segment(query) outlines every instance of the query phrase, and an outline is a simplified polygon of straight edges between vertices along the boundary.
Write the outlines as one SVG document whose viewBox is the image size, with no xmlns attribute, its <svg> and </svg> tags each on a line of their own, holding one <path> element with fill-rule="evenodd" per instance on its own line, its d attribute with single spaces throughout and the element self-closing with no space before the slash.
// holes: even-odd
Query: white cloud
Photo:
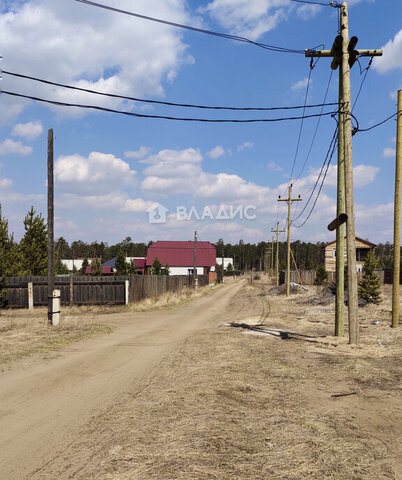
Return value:
<svg viewBox="0 0 402 480">
<path fill-rule="evenodd" d="M 127 198 L 127 195 L 118 191 L 114 191 L 103 195 L 83 195 L 72 193 L 65 193 L 56 198 L 56 204 L 57 208 L 66 208 L 89 207 L 95 209 L 112 209 L 121 208 L 124 204 Z"/>
<path fill-rule="evenodd" d="M 247 141 L 237 147 L 237 151 L 242 151 L 246 149 L 250 149 L 253 148 L 254 144 L 251 142 Z"/>
<path fill-rule="evenodd" d="M 295 91 L 298 90 L 305 88 L 307 88 L 306 87 L 308 83 L 308 78 L 306 77 L 292 85 L 291 90 Z"/>
<path fill-rule="evenodd" d="M 42 125 L 40 121 L 35 121 L 33 122 L 29 122 L 25 124 L 19 124 L 15 125 L 12 131 L 12 135 L 17 136 L 24 137 L 28 140 L 33 140 L 42 134 L 43 130 Z"/>
<path fill-rule="evenodd" d="M 139 97 L 144 95 L 163 96 L 163 82 L 173 80 L 177 71 L 184 65 L 194 61 L 186 52 L 186 46 L 181 40 L 182 32 L 177 29 L 110 12 L 67 0 L 30 0 L 23 2 L 12 2 L 9 11 L 0 14 L 0 42 L 3 56 L 7 59 L 7 70 L 18 71 L 24 66 L 24 73 L 82 87 Z M 51 87 L 6 76 L 3 80 L 3 88 L 73 103 L 89 103 L 94 97 L 83 92 L 75 92 L 56 87 Z M 135 10 L 144 14 L 168 19 L 174 22 L 187 23 L 188 19 L 183 1 L 139 0 L 135 2 Z M 26 103 L 9 99 L 2 95 L 0 101 L 0 107 L 10 122 L 10 103 L 16 115 Z M 98 97 L 97 104 L 104 106 L 122 106 L 123 100 Z M 110 0 L 109 5 L 129 10 L 133 8 L 132 0 Z M 82 110 L 56 108 L 60 115 L 83 115 Z M 46 30 L 46 42 L 42 35 Z"/>
<path fill-rule="evenodd" d="M 307 4 L 302 6 L 297 9 L 297 15 L 303 19 L 304 20 L 308 20 L 312 18 L 321 10 L 321 6 L 317 5 L 307 5 Z"/>
<path fill-rule="evenodd" d="M 203 157 L 198 149 L 190 148 L 179 151 L 166 149 L 159 152 L 155 155 L 149 157 L 144 161 L 151 165 L 144 170 L 145 179 L 142 183 L 142 189 L 157 194 L 165 195 L 170 194 L 192 193 L 197 185 L 205 181 L 205 175 L 202 170 L 200 165 Z"/>
<path fill-rule="evenodd" d="M 274 171 L 283 171 L 283 168 L 281 167 L 273 161 L 270 161 L 267 166 L 269 170 Z"/>
<path fill-rule="evenodd" d="M 126 158 L 130 158 L 141 159 L 147 156 L 148 154 L 152 149 L 152 147 L 142 146 L 141 146 L 139 150 L 135 151 L 126 151 L 125 150 L 124 155 Z"/>
<path fill-rule="evenodd" d="M 31 146 L 27 146 L 23 145 L 20 141 L 16 142 L 10 139 L 7 139 L 0 143 L 0 155 L 7 155 L 11 154 L 20 155 L 24 156 L 32 153 L 33 149 Z"/>
<path fill-rule="evenodd" d="M 127 199 L 124 205 L 121 209 L 121 211 L 128 212 L 146 212 L 148 208 L 149 208 L 155 203 L 152 201 L 144 201 L 144 200 L 140 198 L 135 198 L 137 199 Z"/>
<path fill-rule="evenodd" d="M 385 158 L 395 158 L 396 154 L 396 152 L 395 148 L 391 148 L 387 147 L 386 149 L 385 147 L 382 153 L 382 157 Z"/>
<path fill-rule="evenodd" d="M 225 154 L 225 150 L 219 145 L 217 145 L 208 152 L 208 156 L 214 159 L 218 158 L 224 155 Z"/>
<path fill-rule="evenodd" d="M 227 29 L 236 34 L 248 37 L 253 40 L 257 40 L 265 33 L 275 28 L 278 23 L 287 17 L 287 11 L 289 11 L 294 7 L 289 5 L 288 0 L 255 0 L 251 2 L 248 0 L 214 0 L 198 10 L 202 13 L 207 13 Z"/>
<path fill-rule="evenodd" d="M 383 57 L 376 57 L 374 61 L 374 67 L 381 73 L 385 73 L 393 69 L 398 68 L 402 68 L 402 28 L 395 36 L 393 40 L 389 40 L 383 48 Z"/>
<path fill-rule="evenodd" d="M 66 156 L 60 156 L 57 160 L 55 166 L 55 178 L 61 188 L 73 192 L 77 191 L 85 192 L 91 192 L 108 191 L 128 185 L 132 184 L 135 178 L 137 172 L 131 169 L 128 163 L 112 155 L 98 152 L 91 152 L 87 159 L 78 154 Z"/>
</svg>

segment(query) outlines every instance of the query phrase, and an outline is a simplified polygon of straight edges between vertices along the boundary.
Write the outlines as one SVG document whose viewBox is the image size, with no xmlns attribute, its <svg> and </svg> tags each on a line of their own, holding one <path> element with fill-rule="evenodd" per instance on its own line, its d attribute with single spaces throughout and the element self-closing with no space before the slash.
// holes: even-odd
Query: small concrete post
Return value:
<svg viewBox="0 0 402 480">
<path fill-rule="evenodd" d="M 125 280 L 125 304 L 127 305 L 129 302 L 129 280 Z"/>
<path fill-rule="evenodd" d="M 30 282 L 28 284 L 28 306 L 29 310 L 33 309 L 33 284 L 34 283 Z"/>
<path fill-rule="evenodd" d="M 54 291 L 53 289 L 52 304 L 52 325 L 55 326 L 59 325 L 60 317 L 60 301 L 61 291 L 57 289 L 55 289 Z"/>
</svg>

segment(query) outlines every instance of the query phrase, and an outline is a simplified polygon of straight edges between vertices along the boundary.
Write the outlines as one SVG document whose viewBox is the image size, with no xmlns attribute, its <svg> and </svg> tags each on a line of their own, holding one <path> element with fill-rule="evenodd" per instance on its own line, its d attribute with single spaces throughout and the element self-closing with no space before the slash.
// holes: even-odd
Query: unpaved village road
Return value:
<svg viewBox="0 0 402 480">
<path fill-rule="evenodd" d="M 62 350 L 57 357 L 45 362 L 29 363 L 23 368 L 14 368 L 0 375 L 0 478 L 4 480 L 20 480 L 40 474 L 41 470 L 81 435 L 85 434 L 84 424 L 98 411 L 110 405 L 148 372 L 182 341 L 195 333 L 228 320 L 227 304 L 244 283 L 240 282 L 218 290 L 191 303 L 172 310 L 141 313 L 108 314 L 103 321 L 117 326 L 113 333 L 89 340 Z"/>
</svg>

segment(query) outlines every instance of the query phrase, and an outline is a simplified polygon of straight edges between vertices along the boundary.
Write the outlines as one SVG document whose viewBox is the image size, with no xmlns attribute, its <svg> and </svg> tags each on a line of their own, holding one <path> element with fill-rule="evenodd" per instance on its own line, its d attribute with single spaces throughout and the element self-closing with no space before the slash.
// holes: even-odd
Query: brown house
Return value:
<svg viewBox="0 0 402 480">
<path fill-rule="evenodd" d="M 366 240 L 356 237 L 356 267 L 358 272 L 361 272 L 363 265 L 368 253 L 376 247 L 376 245 Z M 328 272 L 336 272 L 336 241 L 332 241 L 324 245 L 325 259 L 325 267 Z M 344 250 L 345 266 L 347 262 L 346 241 L 346 236 L 345 238 L 345 252 Z"/>
</svg>

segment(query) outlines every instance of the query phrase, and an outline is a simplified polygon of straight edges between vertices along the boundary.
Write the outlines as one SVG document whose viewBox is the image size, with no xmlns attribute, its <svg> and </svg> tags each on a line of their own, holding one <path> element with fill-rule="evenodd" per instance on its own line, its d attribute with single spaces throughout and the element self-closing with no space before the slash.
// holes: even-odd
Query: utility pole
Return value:
<svg viewBox="0 0 402 480">
<path fill-rule="evenodd" d="M 347 252 L 348 274 L 348 307 L 349 343 L 357 345 L 359 338 L 357 283 L 356 258 L 356 247 L 354 205 L 352 152 L 351 94 L 350 83 L 350 69 L 359 57 L 373 57 L 382 55 L 382 50 L 355 50 L 358 41 L 358 37 L 352 37 L 349 42 L 348 13 L 347 1 L 340 4 L 340 34 L 336 37 L 331 50 L 312 51 L 308 49 L 305 53 L 305 57 L 332 57 L 331 69 L 336 70 L 340 65 L 339 86 L 339 102 L 340 108 L 338 137 L 339 141 L 338 150 L 338 179 L 337 216 L 346 212 L 341 212 L 343 195 L 345 199 L 347 219 Z M 341 282 L 343 275 L 342 263 L 343 259 L 342 245 L 343 241 L 343 227 L 338 226 L 337 231 L 336 261 L 337 273 L 337 292 L 335 334 L 340 336 L 343 332 L 343 286 Z M 344 183 L 341 179 L 344 174 Z M 343 182 L 345 190 L 343 194 Z"/>
<path fill-rule="evenodd" d="M 279 283 L 279 233 L 284 233 L 286 229 L 279 230 L 279 222 L 277 222 L 277 225 L 276 230 L 271 229 L 271 233 L 276 233 L 276 265 L 275 269 L 276 275 L 276 284 L 278 287 Z M 272 260 L 273 258 L 273 249 L 272 251 Z"/>
<path fill-rule="evenodd" d="M 196 258 L 197 240 L 197 231 L 195 231 L 194 234 L 194 262 L 193 275 L 193 279 L 194 289 L 197 290 L 198 288 L 198 284 L 197 265 Z"/>
<path fill-rule="evenodd" d="M 272 277 L 274 273 L 274 240 L 274 236 L 272 236 L 271 243 L 271 263 L 270 276 Z"/>
<path fill-rule="evenodd" d="M 402 166 L 402 90 L 398 90 L 397 123 L 396 157 L 395 182 L 394 211 L 394 260 L 393 279 L 392 302 L 392 328 L 397 328 L 399 324 L 399 305 L 400 261 L 400 241 L 401 219 L 401 188 Z"/>
<path fill-rule="evenodd" d="M 286 287 L 286 296 L 289 297 L 290 293 L 290 252 L 291 248 L 290 243 L 290 238 L 291 216 L 291 205 L 293 201 L 302 201 L 299 194 L 298 198 L 292 199 L 291 195 L 292 193 L 292 184 L 290 184 L 288 191 L 288 199 L 281 199 L 279 195 L 278 201 L 286 201 L 288 204 L 288 217 L 287 240 L 287 264 Z"/>
<path fill-rule="evenodd" d="M 222 270 L 221 274 L 222 276 L 221 279 L 223 284 L 224 282 L 224 244 L 222 244 L 221 260 L 222 262 Z"/>
<path fill-rule="evenodd" d="M 54 279 L 54 184 L 53 161 L 54 157 L 53 140 L 54 138 L 53 129 L 48 129 L 48 154 L 47 158 L 48 180 L 48 212 L 47 219 L 48 241 L 48 251 L 47 274 L 47 280 L 48 286 L 47 290 L 48 302 L 48 323 L 53 326 L 53 301 Z"/>
</svg>

